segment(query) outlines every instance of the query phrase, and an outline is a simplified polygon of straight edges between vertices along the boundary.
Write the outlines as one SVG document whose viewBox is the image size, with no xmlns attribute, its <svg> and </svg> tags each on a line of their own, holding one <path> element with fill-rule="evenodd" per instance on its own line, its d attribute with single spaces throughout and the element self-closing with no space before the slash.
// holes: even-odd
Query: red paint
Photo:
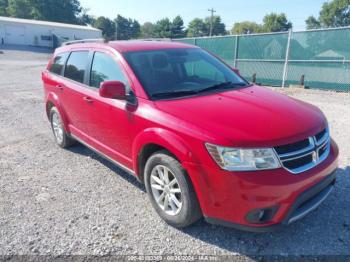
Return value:
<svg viewBox="0 0 350 262">
<path fill-rule="evenodd" d="M 50 73 L 47 69 L 42 75 L 45 88 L 46 103 L 53 103 L 61 114 L 67 131 L 111 158 L 134 171 L 137 176 L 141 176 L 138 163 L 138 155 L 147 144 L 156 144 L 166 149 L 176 156 L 183 165 L 191 179 L 198 197 L 204 215 L 246 225 L 250 225 L 245 219 L 247 212 L 255 208 L 272 206 L 278 204 L 280 208 L 271 224 L 279 223 L 284 217 L 298 195 L 334 171 L 337 167 L 338 148 L 333 141 L 330 154 L 326 161 L 311 170 L 295 176 L 283 168 L 268 171 L 250 172 L 230 172 L 222 170 L 213 160 L 205 148 L 205 143 L 242 148 L 272 147 L 292 143 L 316 134 L 326 127 L 327 123 L 322 112 L 316 107 L 280 94 L 263 87 L 256 86 L 214 94 L 164 101 L 153 101 L 149 100 L 142 86 L 121 53 L 129 51 L 193 47 L 182 43 L 124 41 L 107 44 L 76 44 L 59 48 L 54 55 L 65 51 L 80 50 L 100 51 L 110 55 L 123 69 L 137 98 L 137 104 L 133 105 L 125 101 L 105 98 L 117 95 L 122 95 L 120 85 L 108 83 L 102 86 L 101 91 Z"/>
</svg>

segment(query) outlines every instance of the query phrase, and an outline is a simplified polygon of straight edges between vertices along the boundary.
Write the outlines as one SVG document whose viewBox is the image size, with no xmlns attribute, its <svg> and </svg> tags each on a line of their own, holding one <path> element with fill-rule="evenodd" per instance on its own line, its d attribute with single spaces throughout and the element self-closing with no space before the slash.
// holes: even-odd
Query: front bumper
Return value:
<svg viewBox="0 0 350 262">
<path fill-rule="evenodd" d="M 320 205 L 332 191 L 335 180 L 335 170 L 337 169 L 338 147 L 332 140 L 330 154 L 326 160 L 312 169 L 297 175 L 291 173 L 284 169 L 269 170 L 256 172 L 229 172 L 222 170 L 214 163 L 210 163 L 208 158 L 207 165 L 203 165 L 190 163 L 183 163 L 190 176 L 197 194 L 203 214 L 208 222 L 233 227 L 247 231 L 262 232 L 271 231 L 294 222 L 300 219 Z M 253 210 L 258 209 L 270 208 L 271 207 L 276 207 L 276 211 L 271 219 L 265 222 L 259 223 L 253 223 L 247 219 L 247 215 Z"/>
<path fill-rule="evenodd" d="M 284 226 L 288 225 L 297 221 L 301 219 L 309 213 L 318 207 L 329 195 L 332 191 L 336 180 L 335 172 L 334 172 L 319 183 L 314 186 L 301 194 L 294 203 L 290 209 L 288 213 L 284 219 L 281 223 L 265 226 L 256 227 L 238 224 L 218 219 L 207 217 L 204 218 L 208 223 L 230 227 L 245 231 L 256 232 L 269 232 L 274 231 Z"/>
</svg>

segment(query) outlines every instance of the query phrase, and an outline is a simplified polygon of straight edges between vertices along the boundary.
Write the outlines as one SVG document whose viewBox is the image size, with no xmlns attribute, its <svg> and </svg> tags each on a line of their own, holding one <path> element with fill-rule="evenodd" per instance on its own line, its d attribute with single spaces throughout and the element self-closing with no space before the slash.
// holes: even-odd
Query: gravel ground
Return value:
<svg viewBox="0 0 350 262">
<path fill-rule="evenodd" d="M 49 54 L 20 51 L 5 50 L 4 54 L 0 54 L 0 255 L 48 254 L 53 255 L 79 255 L 90 254 L 94 255 L 115 254 L 129 255 L 133 254 L 144 255 L 177 254 L 192 255 L 242 255 L 248 258 L 258 255 L 331 255 L 339 254 L 350 255 L 350 138 L 350 94 L 302 90 L 288 90 L 288 95 L 317 105 L 324 111 L 329 120 L 333 136 L 340 146 L 340 167 L 337 172 L 338 180 L 334 191 L 318 210 L 309 215 L 304 219 L 278 232 L 263 234 L 246 233 L 222 227 L 210 225 L 202 221 L 184 230 L 177 230 L 165 224 L 156 214 L 149 202 L 143 186 L 130 176 L 101 158 L 83 146 L 77 146 L 69 150 L 62 150 L 55 145 L 49 125 L 44 112 L 43 95 L 40 72 L 47 62 Z"/>
</svg>

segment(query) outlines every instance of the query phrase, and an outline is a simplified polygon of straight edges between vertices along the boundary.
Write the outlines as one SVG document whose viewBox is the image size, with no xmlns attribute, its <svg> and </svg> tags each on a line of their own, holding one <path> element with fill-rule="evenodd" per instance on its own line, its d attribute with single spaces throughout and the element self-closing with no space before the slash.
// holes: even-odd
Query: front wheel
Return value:
<svg viewBox="0 0 350 262">
<path fill-rule="evenodd" d="M 145 171 L 145 179 L 146 189 L 153 206 L 161 218 L 171 225 L 180 228 L 188 226 L 194 223 L 202 216 L 199 204 L 190 179 L 181 165 L 177 160 L 166 151 L 159 151 L 150 157 L 146 164 Z"/>
</svg>

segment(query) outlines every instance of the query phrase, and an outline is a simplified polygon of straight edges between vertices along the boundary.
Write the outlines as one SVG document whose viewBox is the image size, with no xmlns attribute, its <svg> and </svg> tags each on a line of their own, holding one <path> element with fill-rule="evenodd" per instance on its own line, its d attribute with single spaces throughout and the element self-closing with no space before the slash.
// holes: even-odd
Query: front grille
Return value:
<svg viewBox="0 0 350 262">
<path fill-rule="evenodd" d="M 303 172 L 312 168 L 316 166 L 322 162 L 328 157 L 330 150 L 330 138 L 329 134 L 328 129 L 325 129 L 320 132 L 314 136 L 295 143 L 275 147 L 274 149 L 278 156 L 283 167 L 292 173 L 297 174 Z"/>
<path fill-rule="evenodd" d="M 315 137 L 317 141 L 319 141 L 326 135 L 327 131 L 325 128 L 324 130 L 317 134 L 316 135 Z"/>
<path fill-rule="evenodd" d="M 313 155 L 307 155 L 302 157 L 290 160 L 286 160 L 284 163 L 284 165 L 287 169 L 291 169 L 291 170 L 299 168 L 299 167 L 307 165 L 313 161 L 312 156 Z"/>
<path fill-rule="evenodd" d="M 276 152 L 279 154 L 285 154 L 289 152 L 292 152 L 304 149 L 306 147 L 309 145 L 309 139 L 306 139 L 295 143 L 282 146 L 275 147 Z"/>
<path fill-rule="evenodd" d="M 326 144 L 325 144 L 323 146 L 319 148 L 319 155 L 320 157 L 325 156 L 323 155 L 327 153 L 327 149 L 328 145 Z"/>
</svg>

